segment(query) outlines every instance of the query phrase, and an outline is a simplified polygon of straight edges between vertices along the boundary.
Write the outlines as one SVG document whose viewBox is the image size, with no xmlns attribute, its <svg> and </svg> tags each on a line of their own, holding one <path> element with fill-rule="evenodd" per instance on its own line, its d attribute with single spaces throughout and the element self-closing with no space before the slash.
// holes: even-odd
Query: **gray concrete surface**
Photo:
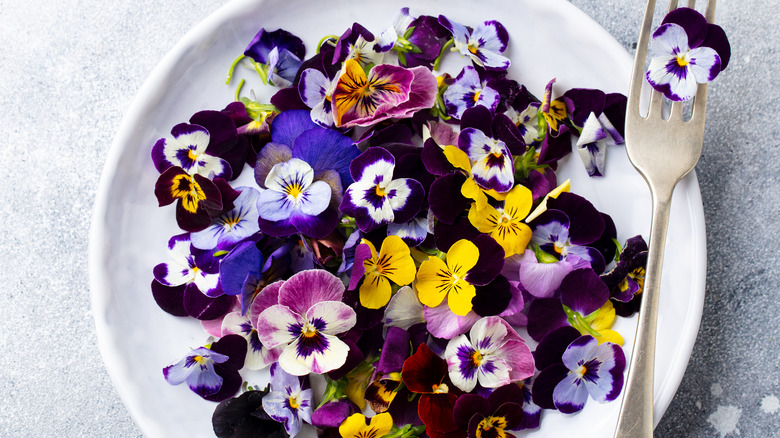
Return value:
<svg viewBox="0 0 780 438">
<path fill-rule="evenodd" d="M 0 316 L 0 437 L 142 436 L 110 382 L 98 351 L 88 292 L 87 253 L 89 222 L 97 184 L 110 143 L 127 105 L 156 63 L 188 29 L 226 2 L 222 0 L 139 0 L 134 2 L 83 0 L 30 2 L 0 0 L 0 162 L 6 170 L 0 193 Z M 772 437 L 780 430 L 780 359 L 780 313 L 777 306 L 780 235 L 778 177 L 780 169 L 780 145 L 776 111 L 780 93 L 778 82 L 780 5 L 777 1 L 747 0 L 720 3 L 717 18 L 730 37 L 734 54 L 729 69 L 711 86 L 704 154 L 697 168 L 706 213 L 708 256 L 707 292 L 701 329 L 681 387 L 656 432 L 658 437 Z M 608 30 L 631 52 L 644 4 L 641 0 L 570 0 Z"/>
</svg>

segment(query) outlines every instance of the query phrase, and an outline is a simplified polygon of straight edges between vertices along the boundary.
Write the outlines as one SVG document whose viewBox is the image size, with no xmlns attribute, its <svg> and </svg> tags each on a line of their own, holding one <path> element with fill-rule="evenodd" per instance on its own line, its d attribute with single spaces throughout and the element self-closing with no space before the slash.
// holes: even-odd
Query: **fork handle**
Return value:
<svg viewBox="0 0 780 438">
<path fill-rule="evenodd" d="M 674 187 L 651 187 L 652 205 L 652 213 L 650 239 L 644 287 L 642 294 L 638 322 L 624 394 L 619 416 L 615 438 L 652 438 L 654 425 L 653 410 L 655 353 L 657 319 L 662 267 L 672 196 Z"/>
</svg>

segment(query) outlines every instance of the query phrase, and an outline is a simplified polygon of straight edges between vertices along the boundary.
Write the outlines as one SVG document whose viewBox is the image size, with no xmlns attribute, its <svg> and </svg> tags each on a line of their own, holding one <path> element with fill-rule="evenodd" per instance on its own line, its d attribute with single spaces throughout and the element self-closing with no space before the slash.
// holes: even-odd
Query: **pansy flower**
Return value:
<svg viewBox="0 0 780 438">
<path fill-rule="evenodd" d="M 362 284 L 360 284 L 359 295 L 361 305 L 370 309 L 378 309 L 384 307 L 389 302 L 392 292 L 391 283 L 401 286 L 409 285 L 415 278 L 416 268 L 408 247 L 399 236 L 389 236 L 383 240 L 379 253 L 370 241 L 363 239 L 356 250 L 349 290 L 354 290 L 362 279 Z"/>
<path fill-rule="evenodd" d="M 469 220 L 480 232 L 488 234 L 502 246 L 506 257 L 521 253 L 524 251 L 532 236 L 531 228 L 527 225 L 523 221 L 531 210 L 533 199 L 529 189 L 521 185 L 517 185 L 509 191 L 505 198 L 503 207 L 497 208 L 487 204 L 480 210 L 477 203 L 472 204 L 468 214 Z"/>
<path fill-rule="evenodd" d="M 301 384 L 301 378 L 287 373 L 276 363 L 271 366 L 270 391 L 263 399 L 262 404 L 265 411 L 270 417 L 284 424 L 285 429 L 290 436 L 294 437 L 300 432 L 303 422 L 311 423 L 313 392 L 311 388 L 304 388 Z"/>
<path fill-rule="evenodd" d="M 293 81 L 305 55 L 305 46 L 301 39 L 284 30 L 280 29 L 270 32 L 260 29 L 245 50 L 244 55 L 251 58 L 255 63 L 255 68 L 263 80 L 279 87 L 289 87 Z"/>
<path fill-rule="evenodd" d="M 331 79 L 327 77 L 325 73 L 317 69 L 311 68 L 303 71 L 298 85 L 298 90 L 301 98 L 304 103 L 311 108 L 311 120 L 324 127 L 330 127 L 334 125 L 334 120 L 332 96 L 336 86 L 337 78 Z"/>
<path fill-rule="evenodd" d="M 461 131 L 458 144 L 459 148 L 466 152 L 472 162 L 471 174 L 478 185 L 486 189 L 491 189 L 497 192 L 506 192 L 514 186 L 514 168 L 512 162 L 512 155 L 508 147 L 502 140 L 491 138 L 481 131 L 473 128 L 467 128 Z"/>
<path fill-rule="evenodd" d="M 494 20 L 485 22 L 479 25 L 472 31 L 467 27 L 459 23 L 450 20 L 440 14 L 439 22 L 452 33 L 455 49 L 463 56 L 469 57 L 475 65 L 482 67 L 488 70 L 506 70 L 510 64 L 510 60 L 501 54 L 506 50 L 508 42 L 508 33 L 502 24 Z"/>
<path fill-rule="evenodd" d="M 336 64 L 352 60 L 358 63 L 361 68 L 382 63 L 385 53 L 390 50 L 391 46 L 376 40 L 373 34 L 364 27 L 357 23 L 353 23 L 352 27 L 347 29 L 338 39 L 333 53 L 332 64 Z"/>
<path fill-rule="evenodd" d="M 501 99 L 497 90 L 491 88 L 489 84 L 481 79 L 476 69 L 471 66 L 465 66 L 455 79 L 453 83 L 449 85 L 442 95 L 442 98 L 448 115 L 460 119 L 464 111 L 468 108 L 478 105 L 484 106 L 491 110 L 491 112 L 495 111 Z"/>
<path fill-rule="evenodd" d="M 342 438 L 366 438 L 373 437 L 380 438 L 390 433 L 394 425 L 392 417 L 389 413 L 383 413 L 372 416 L 367 424 L 368 419 L 361 413 L 355 413 L 348 417 L 339 427 L 338 432 Z"/>
<path fill-rule="evenodd" d="M 727 66 L 730 55 L 730 47 L 724 32 L 719 26 L 707 23 L 705 17 L 692 8 L 679 8 L 670 12 L 665 18 L 661 26 L 654 32 L 649 48 L 651 60 L 645 77 L 651 86 L 672 101 L 683 101 L 691 99 L 696 93 L 698 84 L 711 82 Z"/>
<path fill-rule="evenodd" d="M 151 154 L 155 166 L 160 173 L 164 173 L 168 169 L 172 167 L 178 167 L 184 170 L 189 175 L 199 175 L 211 179 L 218 177 L 229 180 L 232 174 L 231 166 L 224 160 L 206 153 L 210 140 L 210 135 L 206 128 L 198 125 L 182 123 L 175 126 L 171 131 L 172 138 L 160 138 L 152 148 Z"/>
<path fill-rule="evenodd" d="M 503 266 L 503 251 L 496 246 L 489 255 L 480 251 L 479 246 L 471 241 L 462 239 L 454 243 L 447 251 L 445 260 L 432 256 L 422 262 L 418 271 L 416 287 L 420 302 L 429 307 L 435 307 L 442 303 L 446 297 L 449 309 L 456 315 L 465 316 L 473 307 L 472 299 L 477 295 L 476 285 L 487 285 L 495 279 Z"/>
<path fill-rule="evenodd" d="M 355 182 L 348 187 L 344 194 L 340 209 L 344 213 L 355 217 L 358 227 L 365 232 L 373 230 L 386 223 L 405 223 L 414 217 L 420 210 L 424 197 L 425 191 L 419 182 L 410 178 L 392 179 L 395 167 L 395 159 L 392 154 L 385 149 L 378 147 L 370 147 L 350 164 L 350 171 Z"/>
<path fill-rule="evenodd" d="M 497 316 L 483 318 L 476 322 L 469 332 L 469 336 L 461 335 L 449 341 L 443 357 L 447 360 L 450 379 L 460 389 L 466 392 L 472 391 L 478 383 L 485 388 L 497 388 L 532 376 L 534 371 L 533 359 L 530 350 L 522 339 L 507 323 Z"/>
<path fill-rule="evenodd" d="M 165 286 L 178 286 L 185 285 L 189 288 L 193 288 L 207 296 L 213 298 L 220 296 L 224 293 L 220 285 L 219 266 L 219 260 L 208 251 L 198 249 L 192 245 L 191 235 L 187 233 L 170 237 L 168 244 L 169 262 L 156 265 L 153 270 L 155 279 Z"/>
<path fill-rule="evenodd" d="M 161 174 L 156 183 L 154 192 L 160 206 L 165 206 L 177 201 L 176 212 L 177 225 L 185 231 L 195 232 L 200 231 L 208 227 L 212 223 L 211 214 L 219 214 L 223 207 L 221 193 L 218 187 L 209 179 L 199 174 L 190 175 L 182 167 L 174 166 L 168 168 Z"/>
<path fill-rule="evenodd" d="M 233 202 L 234 206 L 231 210 L 213 219 L 212 224 L 204 230 L 192 233 L 191 237 L 193 246 L 200 249 L 213 249 L 228 250 L 244 239 L 259 231 L 257 210 L 256 206 L 259 192 L 251 187 L 238 187 L 239 195 Z"/>
<path fill-rule="evenodd" d="M 294 375 L 304 375 L 312 372 L 323 373 L 339 368 L 346 362 L 349 346 L 335 336 L 352 328 L 356 322 L 356 312 L 341 301 L 345 286 L 338 278 L 324 270 L 309 270 L 299 272 L 283 283 L 279 291 L 279 304 L 269 307 L 258 316 L 257 325 L 259 339 L 268 349 L 282 346 L 284 350 L 279 358 L 279 365 L 287 372 Z"/>
<path fill-rule="evenodd" d="M 242 380 L 237 371 L 243 367 L 246 350 L 246 344 L 242 337 L 235 335 L 229 335 L 212 344 L 194 349 L 179 361 L 164 368 L 163 373 L 166 381 L 172 385 L 178 385 L 186 382 L 192 391 L 205 399 L 213 401 L 222 401 L 234 395 L 240 387 Z"/>
<path fill-rule="evenodd" d="M 322 180 L 314 181 L 314 172 L 311 166 L 303 160 L 293 158 L 288 161 L 276 164 L 267 175 L 265 182 L 266 189 L 261 192 L 257 200 L 257 208 L 260 219 L 260 227 L 263 232 L 275 236 L 284 236 L 299 232 L 312 237 L 323 238 L 335 228 L 338 218 L 327 209 L 331 200 L 331 187 Z"/>
<path fill-rule="evenodd" d="M 566 377 L 557 384 L 553 392 L 553 400 L 556 408 L 563 413 L 573 413 L 581 410 L 589 397 L 601 403 L 615 400 L 622 389 L 624 381 L 623 373 L 626 365 L 625 357 L 621 347 L 613 343 L 600 343 L 591 336 L 582 336 L 571 343 L 566 349 L 561 357 L 563 365 L 569 370 Z"/>
<path fill-rule="evenodd" d="M 450 37 L 449 31 L 439 24 L 437 17 L 424 15 L 414 18 L 409 13 L 409 8 L 402 8 L 394 19 L 394 24 L 379 38 L 384 41 L 392 41 L 392 48 L 398 55 L 399 63 L 406 67 L 425 66 L 431 69 L 438 58 L 446 39 Z"/>
<path fill-rule="evenodd" d="M 523 418 L 522 390 L 519 386 L 511 384 L 497 388 L 486 397 L 476 394 L 463 394 L 456 403 L 453 411 L 453 415 L 460 427 L 467 431 L 468 438 L 485 438 L 489 437 L 516 438 L 510 431 L 518 429 Z"/>
<path fill-rule="evenodd" d="M 436 354 L 425 344 L 421 344 L 413 355 L 404 362 L 401 373 L 404 384 L 412 393 L 419 394 L 418 415 L 420 419 L 430 432 L 437 433 L 447 433 L 457 430 L 458 426 L 453 419 L 453 409 L 456 402 L 461 393 L 452 383 L 449 379 L 447 371 L 447 362 Z"/>
<path fill-rule="evenodd" d="M 367 74 L 357 61 L 348 59 L 344 64 L 331 98 L 334 108 L 334 124 L 339 127 L 369 126 L 388 119 L 410 118 L 420 109 L 429 108 L 434 104 L 437 91 L 437 81 L 431 71 L 424 67 L 406 68 L 385 64 L 375 65 Z"/>
<path fill-rule="evenodd" d="M 645 272 L 648 250 L 647 245 L 642 236 L 638 235 L 627 240 L 614 267 L 605 273 L 601 277 L 610 289 L 611 298 L 616 314 L 626 317 L 633 315 L 639 308 L 641 301 L 641 295 L 644 289 Z"/>
</svg>

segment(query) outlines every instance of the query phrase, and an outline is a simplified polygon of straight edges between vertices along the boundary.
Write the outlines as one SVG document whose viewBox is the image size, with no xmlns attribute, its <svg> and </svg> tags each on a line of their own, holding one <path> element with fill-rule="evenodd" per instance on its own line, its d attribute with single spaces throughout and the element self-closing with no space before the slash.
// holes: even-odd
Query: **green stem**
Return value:
<svg viewBox="0 0 780 438">
<path fill-rule="evenodd" d="M 245 80 L 242 78 L 239 83 L 236 90 L 234 98 L 235 101 L 239 101 L 240 100 L 239 95 L 240 97 L 240 93 L 245 83 Z"/>
<path fill-rule="evenodd" d="M 442 46 L 442 47 L 435 61 L 434 60 L 433 69 L 434 71 L 438 71 L 441 60 L 442 59 L 445 52 L 447 50 L 453 45 L 454 45 L 454 38 L 449 40 Z"/>
<path fill-rule="evenodd" d="M 235 69 L 239 62 L 243 60 L 246 56 L 242 54 L 234 60 L 230 67 L 227 78 L 226 83 L 226 85 L 230 85 L 231 80 Z"/>
</svg>

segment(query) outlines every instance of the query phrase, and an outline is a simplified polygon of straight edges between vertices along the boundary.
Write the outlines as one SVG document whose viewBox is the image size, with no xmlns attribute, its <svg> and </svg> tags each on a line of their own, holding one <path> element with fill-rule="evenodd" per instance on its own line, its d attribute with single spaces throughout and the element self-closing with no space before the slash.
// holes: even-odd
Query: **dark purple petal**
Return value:
<svg viewBox="0 0 780 438">
<path fill-rule="evenodd" d="M 387 328 L 387 332 L 381 352 L 380 358 L 376 366 L 377 372 L 387 374 L 401 371 L 405 360 L 410 356 L 410 337 L 407 331 L 398 327 L 391 327 Z"/>
<path fill-rule="evenodd" d="M 296 139 L 292 148 L 292 156 L 306 161 L 316 173 L 325 170 L 332 170 L 337 171 L 341 179 L 342 187 L 347 188 L 353 181 L 350 174 L 350 163 L 360 155 L 360 151 L 351 139 L 333 130 L 320 127 L 307 131 Z"/>
<path fill-rule="evenodd" d="M 425 199 L 425 190 L 419 181 L 409 178 L 404 179 L 404 180 L 409 192 L 404 205 L 399 209 L 393 209 L 394 217 L 393 222 L 397 224 L 402 224 L 407 222 L 414 218 L 419 213 Z M 393 195 L 392 192 L 387 195 L 388 198 L 392 199 Z"/>
<path fill-rule="evenodd" d="M 238 140 L 237 129 L 234 121 L 230 116 L 219 111 L 206 110 L 195 113 L 190 119 L 190 123 L 202 126 L 209 132 L 209 144 L 206 150 L 207 154 L 220 157 L 234 146 Z"/>
<path fill-rule="evenodd" d="M 266 234 L 275 237 L 286 237 L 298 233 L 297 229 L 290 219 L 273 222 L 260 218 L 258 219 L 260 230 Z"/>
<path fill-rule="evenodd" d="M 605 105 L 603 113 L 609 120 L 621 136 L 624 137 L 625 133 L 625 118 L 627 103 L 627 96 L 620 93 L 611 93 L 606 95 Z"/>
<path fill-rule="evenodd" d="M 561 96 L 561 100 L 566 104 L 567 111 L 570 115 L 571 121 L 578 127 L 583 127 L 590 113 L 594 113 L 597 116 L 601 114 L 605 107 L 606 99 L 606 95 L 602 90 L 593 89 L 575 88 L 567 91 Z"/>
<path fill-rule="evenodd" d="M 332 64 L 337 64 L 343 62 L 348 55 L 352 45 L 353 45 L 361 35 L 365 41 L 374 41 L 374 35 L 364 27 L 357 23 L 353 23 L 352 27 L 346 30 L 337 41 L 333 54 Z"/>
<path fill-rule="evenodd" d="M 304 103 L 300 96 L 299 90 L 295 87 L 289 87 L 278 90 L 270 99 L 271 104 L 273 105 L 281 111 L 285 112 L 295 110 L 304 110 L 308 111 L 309 107 Z"/>
<path fill-rule="evenodd" d="M 493 411 L 488 400 L 481 396 L 476 394 L 464 394 L 458 398 L 453 408 L 453 418 L 458 426 L 464 429 L 468 427 L 469 422 L 476 414 L 483 418 L 491 415 Z"/>
<path fill-rule="evenodd" d="M 500 275 L 486 285 L 482 286 L 475 286 L 476 294 L 472 301 L 472 310 L 477 314 L 482 317 L 498 315 L 505 311 L 513 298 L 512 287 L 509 281 L 504 277 Z"/>
<path fill-rule="evenodd" d="M 495 139 L 499 139 L 503 141 L 513 156 L 522 155 L 526 150 L 526 146 L 522 134 L 517 126 L 505 114 L 499 113 L 493 117 L 492 128 Z"/>
<path fill-rule="evenodd" d="M 327 373 L 328 377 L 333 380 L 339 380 L 345 376 L 359 364 L 364 361 L 365 357 L 364 353 L 361 350 L 356 343 L 348 339 L 343 339 L 343 341 L 349 348 L 346 360 L 342 366 Z"/>
<path fill-rule="evenodd" d="M 556 162 L 568 154 L 572 151 L 571 138 L 571 133 L 567 125 L 559 125 L 558 135 L 556 136 L 549 132 L 545 135 L 539 150 L 539 156 L 537 160 L 538 164 L 551 164 Z"/>
<path fill-rule="evenodd" d="M 248 240 L 237 245 L 229 254 L 225 256 L 219 266 L 220 274 L 220 281 L 223 291 L 228 295 L 241 295 L 244 283 L 248 274 L 255 274 L 259 276 L 263 261 L 263 256 L 253 240 Z"/>
<path fill-rule="evenodd" d="M 295 141 L 302 133 L 311 129 L 320 127 L 312 121 L 309 112 L 305 110 L 292 110 L 280 113 L 274 118 L 270 128 L 271 132 L 272 141 L 278 144 L 282 144 L 292 148 Z"/>
<path fill-rule="evenodd" d="M 331 401 L 318 408 L 312 414 L 310 423 L 319 428 L 337 428 L 349 416 L 359 411 L 358 407 L 353 403 L 347 399 L 339 399 L 341 400 Z"/>
<path fill-rule="evenodd" d="M 459 172 L 454 172 L 442 176 L 438 178 L 431 184 L 428 199 L 428 203 L 430 210 L 439 222 L 451 225 L 455 222 L 458 217 L 470 207 L 472 201 L 461 194 L 461 187 L 466 180 L 466 176 Z"/>
<path fill-rule="evenodd" d="M 689 48 L 695 48 L 700 46 L 707 36 L 708 30 L 707 22 L 704 16 L 693 8 L 682 7 L 671 11 L 663 19 L 662 24 L 673 23 L 680 25 L 685 31 L 688 37 Z"/>
<path fill-rule="evenodd" d="M 560 287 L 562 304 L 579 313 L 584 317 L 598 310 L 606 303 L 609 298 L 609 289 L 597 274 L 592 269 L 577 269 L 566 275 L 563 279 Z"/>
<path fill-rule="evenodd" d="M 567 325 L 558 328 L 548 333 L 542 338 L 533 354 L 536 368 L 543 369 L 554 364 L 562 364 L 561 357 L 566 348 L 574 341 L 582 335 L 577 329 Z"/>
<path fill-rule="evenodd" d="M 459 215 L 452 224 L 447 224 L 439 220 L 434 226 L 433 234 L 437 249 L 443 252 L 448 251 L 453 244 L 459 240 L 464 239 L 473 240 L 478 236 L 482 235 L 470 222 L 465 215 Z"/>
<path fill-rule="evenodd" d="M 299 59 L 303 59 L 305 55 L 305 46 L 301 39 L 287 31 L 280 29 L 269 32 L 264 29 L 260 29 L 245 50 L 244 54 L 259 63 L 266 64 L 269 62 L 269 53 L 274 48 L 285 49 L 296 55 Z"/>
<path fill-rule="evenodd" d="M 444 154 L 443 149 L 435 142 L 433 138 L 430 138 L 424 142 L 421 154 L 422 161 L 425 167 L 431 174 L 439 176 L 447 174 L 455 171 L 455 167 L 449 162 Z"/>
<path fill-rule="evenodd" d="M 563 380 L 569 372 L 569 369 L 561 363 L 557 363 L 549 366 L 541 371 L 534 381 L 532 396 L 533 403 L 544 409 L 556 409 L 553 399 L 553 393 L 555 386 Z"/>
<path fill-rule="evenodd" d="M 477 246 L 479 253 L 479 258 L 476 265 L 468 272 L 465 278 L 468 282 L 474 285 L 485 285 L 497 278 L 503 268 L 505 254 L 503 248 L 491 237 L 485 234 L 481 234 L 470 240 Z"/>
<path fill-rule="evenodd" d="M 548 208 L 560 210 L 564 212 L 570 218 L 569 235 L 571 243 L 575 245 L 586 245 L 596 241 L 603 233 L 606 225 L 600 212 L 594 207 L 592 203 L 583 197 L 569 192 L 565 192 L 560 194 L 557 198 L 552 198 L 548 200 Z"/>
<path fill-rule="evenodd" d="M 605 261 L 610 261 L 614 259 L 617 248 L 615 244 L 615 240 L 617 237 L 617 232 L 613 219 L 607 214 L 601 213 L 605 226 L 602 235 L 594 242 L 589 244 L 588 246 L 595 248 L 601 253 Z"/>
<path fill-rule="evenodd" d="M 731 54 L 731 47 L 725 32 L 721 27 L 715 24 L 708 24 L 707 36 L 701 44 L 704 47 L 709 47 L 715 50 L 719 56 L 721 62 L 720 69 L 721 71 L 725 70 L 729 62 Z"/>
<path fill-rule="evenodd" d="M 235 296 L 224 295 L 214 298 L 208 297 L 198 290 L 193 282 L 185 288 L 183 301 L 185 309 L 188 315 L 200 320 L 212 320 L 223 316 L 229 312 L 236 300 Z"/>
<path fill-rule="evenodd" d="M 517 404 L 518 408 L 523 402 L 523 390 L 518 384 L 513 383 L 511 384 L 505 385 L 495 389 L 488 397 L 492 411 L 496 412 L 504 405 L 508 403 Z M 514 429 L 514 427 L 508 427 L 508 429 Z"/>
<path fill-rule="evenodd" d="M 528 307 L 528 324 L 527 329 L 530 336 L 536 341 L 539 341 L 548 333 L 560 327 L 568 326 L 567 317 L 564 311 L 560 300 L 556 298 L 539 298 L 534 300 Z"/>
<path fill-rule="evenodd" d="M 153 280 L 151 286 L 153 297 L 155 301 L 162 310 L 174 316 L 180 316 L 178 317 L 188 316 L 188 314 L 184 307 L 184 293 L 186 285 L 175 286 L 171 287 L 162 284 L 156 280 Z"/>
<path fill-rule="evenodd" d="M 473 128 L 483 132 L 488 137 L 493 138 L 493 132 L 492 127 L 493 115 L 489 109 L 480 105 L 478 105 L 465 110 L 461 118 L 461 130 L 468 128 Z"/>
</svg>

